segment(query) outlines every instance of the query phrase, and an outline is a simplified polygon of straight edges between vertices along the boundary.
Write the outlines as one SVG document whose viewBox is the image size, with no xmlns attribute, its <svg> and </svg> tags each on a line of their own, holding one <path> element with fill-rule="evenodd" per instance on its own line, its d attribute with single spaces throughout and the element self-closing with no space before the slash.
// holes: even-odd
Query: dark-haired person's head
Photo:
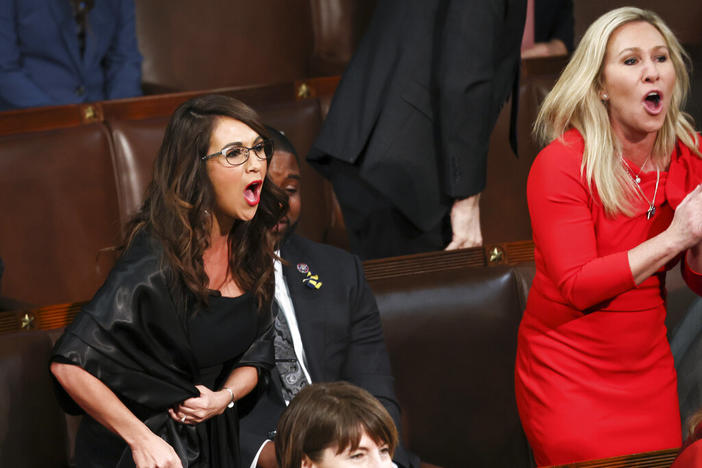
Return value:
<svg viewBox="0 0 702 468">
<path fill-rule="evenodd" d="M 273 230 L 279 243 L 295 230 L 301 214 L 301 173 L 299 159 L 293 146 L 286 136 L 278 130 L 267 126 L 269 138 L 273 141 L 274 157 L 271 161 L 268 172 L 270 180 L 288 195 L 288 210 Z"/>
<path fill-rule="evenodd" d="M 359 467 L 389 468 L 393 466 L 392 456 L 398 443 L 398 434 L 391 416 L 378 400 L 365 390 L 346 382 L 317 383 L 306 387 L 292 401 L 279 420 L 275 444 L 277 458 L 281 468 L 332 468 Z"/>
<path fill-rule="evenodd" d="M 273 147 L 256 111 L 236 99 L 221 95 L 206 95 L 191 99 L 178 107 L 169 121 L 154 167 L 153 177 L 141 209 L 132 222 L 130 238 L 145 225 L 163 242 L 165 259 L 182 284 L 206 301 L 208 291 L 208 280 L 202 259 L 203 253 L 209 244 L 211 234 L 215 229 L 229 236 L 231 270 L 237 273 L 237 281 L 243 290 L 255 292 L 260 304 L 270 301 L 272 294 L 272 277 L 271 259 L 275 240 L 270 232 L 287 208 L 284 194 L 266 178 Z"/>
</svg>

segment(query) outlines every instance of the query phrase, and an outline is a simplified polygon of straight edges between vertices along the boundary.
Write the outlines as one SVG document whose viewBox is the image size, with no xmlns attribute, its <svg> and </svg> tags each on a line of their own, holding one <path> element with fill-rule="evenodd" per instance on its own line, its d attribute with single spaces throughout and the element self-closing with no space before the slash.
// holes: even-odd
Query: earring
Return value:
<svg viewBox="0 0 702 468">
<path fill-rule="evenodd" d="M 607 93 L 603 93 L 601 98 L 603 99 L 601 100 L 608 100 L 608 95 Z"/>
</svg>

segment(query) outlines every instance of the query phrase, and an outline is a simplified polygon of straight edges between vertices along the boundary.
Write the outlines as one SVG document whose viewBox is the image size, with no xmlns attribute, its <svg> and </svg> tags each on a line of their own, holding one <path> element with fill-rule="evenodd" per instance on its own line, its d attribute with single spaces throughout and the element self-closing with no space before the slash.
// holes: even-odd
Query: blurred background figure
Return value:
<svg viewBox="0 0 702 468">
<path fill-rule="evenodd" d="M 526 18 L 521 53 L 522 58 L 530 58 L 565 55 L 572 52 L 574 44 L 574 23 L 573 0 L 528 0 Z"/>
<path fill-rule="evenodd" d="M 0 110 L 107 100 L 141 95 L 141 56 L 138 49 L 135 28 L 135 0 L 0 0 Z"/>
<path fill-rule="evenodd" d="M 501 108 L 518 82 L 520 42 L 524 24 L 526 0 L 380 0 L 367 30 L 335 93 L 327 118 L 307 160 L 331 181 L 343 212 L 351 249 L 363 259 L 377 258 L 437 250 L 478 246 L 482 244 L 478 202 L 485 185 L 487 154 L 490 136 Z"/>
</svg>

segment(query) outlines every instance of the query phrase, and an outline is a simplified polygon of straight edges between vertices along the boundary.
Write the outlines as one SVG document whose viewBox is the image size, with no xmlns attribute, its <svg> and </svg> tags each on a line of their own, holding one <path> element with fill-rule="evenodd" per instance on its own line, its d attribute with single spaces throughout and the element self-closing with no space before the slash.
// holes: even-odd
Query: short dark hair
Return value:
<svg viewBox="0 0 702 468">
<path fill-rule="evenodd" d="M 279 421 L 275 441 L 276 457 L 281 468 L 299 468 L 305 455 L 315 462 L 320 462 L 324 449 L 336 447 L 338 454 L 349 448 L 353 450 L 357 449 L 364 433 L 377 444 L 387 444 L 392 455 L 398 443 L 398 433 L 392 418 L 378 400 L 365 390 L 347 382 L 330 382 L 309 385 L 300 391 L 283 413 Z"/>
<path fill-rule="evenodd" d="M 293 154 L 299 166 L 300 164 L 299 157 L 294 147 L 285 134 L 281 131 L 273 127 L 266 125 L 265 128 L 268 134 L 269 138 L 273 141 L 274 147 L 274 151 L 280 151 L 287 152 Z"/>
</svg>

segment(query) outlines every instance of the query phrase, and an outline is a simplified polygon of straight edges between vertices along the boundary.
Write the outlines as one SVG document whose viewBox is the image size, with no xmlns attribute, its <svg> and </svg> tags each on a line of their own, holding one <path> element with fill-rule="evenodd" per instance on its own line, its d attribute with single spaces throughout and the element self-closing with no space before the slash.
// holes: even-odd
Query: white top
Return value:
<svg viewBox="0 0 702 468">
<path fill-rule="evenodd" d="M 295 353 L 308 383 L 312 382 L 306 366 L 307 366 L 303 345 L 291 297 L 284 277 L 280 260 L 274 261 L 275 273 L 275 299 L 278 304 L 280 311 L 285 315 L 290 331 Z M 256 468 L 257 462 L 261 451 L 266 444 L 273 441 L 266 439 L 259 448 L 252 462 L 250 468 Z M 276 254 L 279 256 L 280 252 L 276 250 Z M 285 400 L 286 406 L 290 402 Z"/>
</svg>

